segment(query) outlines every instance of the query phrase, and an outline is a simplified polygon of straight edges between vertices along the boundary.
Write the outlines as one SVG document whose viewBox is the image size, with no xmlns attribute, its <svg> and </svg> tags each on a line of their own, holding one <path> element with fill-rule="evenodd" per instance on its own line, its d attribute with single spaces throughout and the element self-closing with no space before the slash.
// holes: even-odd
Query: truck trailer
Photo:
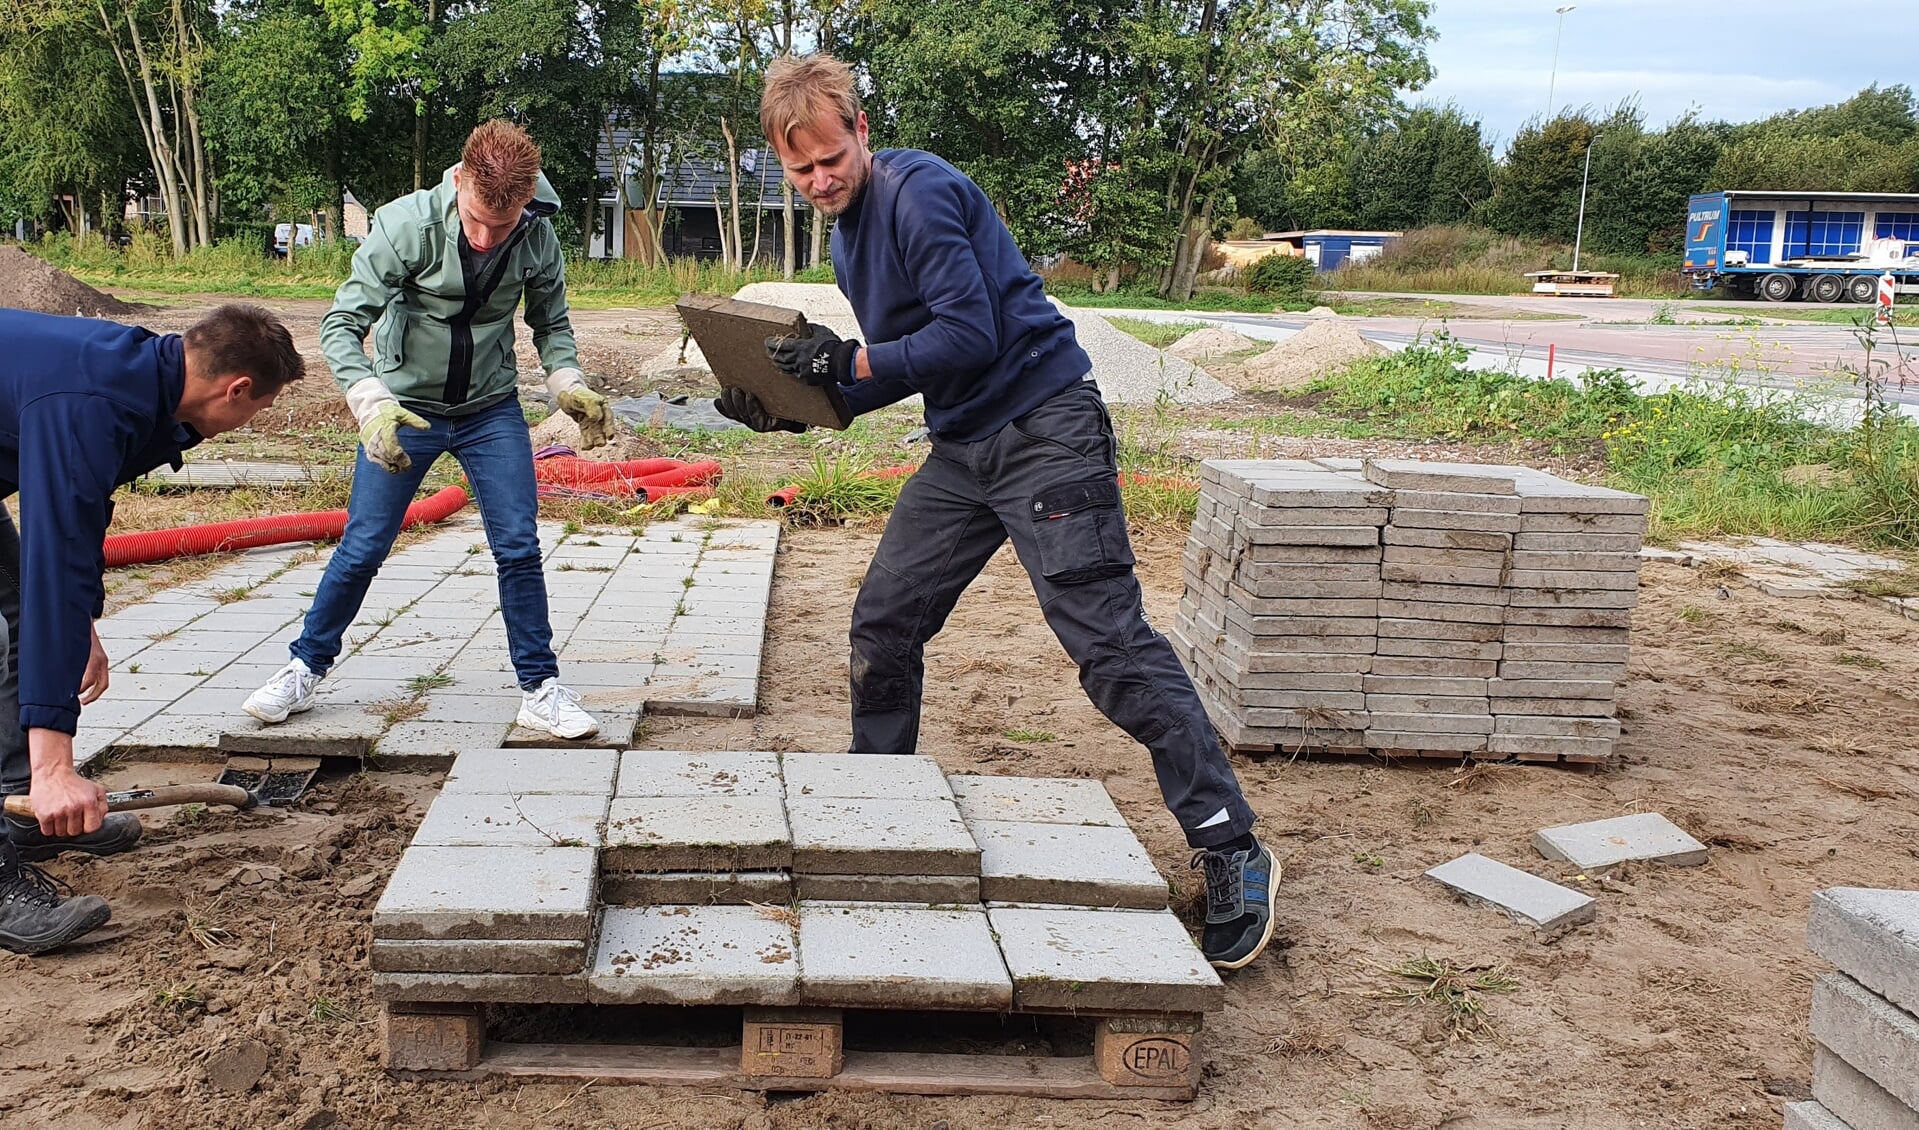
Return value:
<svg viewBox="0 0 1919 1130">
<path fill-rule="evenodd" d="M 1868 303 L 1876 301 L 1880 276 L 1891 273 L 1897 294 L 1919 294 L 1919 194 L 1884 194 L 1833 192 L 1725 191 L 1691 196 L 1683 270 L 1696 290 L 1722 289 L 1731 296 L 1781 302 L 1792 300 Z"/>
</svg>

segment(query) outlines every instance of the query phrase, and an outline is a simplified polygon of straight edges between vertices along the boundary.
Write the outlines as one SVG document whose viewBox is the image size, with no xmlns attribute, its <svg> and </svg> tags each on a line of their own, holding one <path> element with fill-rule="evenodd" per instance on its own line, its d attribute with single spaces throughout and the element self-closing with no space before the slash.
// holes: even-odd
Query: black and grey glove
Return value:
<svg viewBox="0 0 1919 1130">
<path fill-rule="evenodd" d="M 854 383 L 854 362 L 861 342 L 842 339 L 829 327 L 811 324 L 805 337 L 768 337 L 764 343 L 768 354 L 782 370 L 814 386 L 823 387 Z"/>
<path fill-rule="evenodd" d="M 756 432 L 764 433 L 779 430 L 802 434 L 809 428 L 807 424 L 774 416 L 766 412 L 758 398 L 745 389 L 734 387 L 723 387 L 721 394 L 713 403 L 716 411 Z"/>
</svg>

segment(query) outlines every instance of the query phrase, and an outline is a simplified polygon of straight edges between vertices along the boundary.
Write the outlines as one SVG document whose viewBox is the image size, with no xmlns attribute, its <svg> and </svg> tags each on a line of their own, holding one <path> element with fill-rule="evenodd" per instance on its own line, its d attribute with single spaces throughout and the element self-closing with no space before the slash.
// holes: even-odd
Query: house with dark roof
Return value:
<svg viewBox="0 0 1919 1130">
<path fill-rule="evenodd" d="M 719 259 L 723 254 L 722 217 L 731 206 L 731 187 L 723 143 L 697 150 L 661 148 L 662 169 L 654 204 L 666 214 L 660 239 L 669 257 Z M 783 254 L 784 199 L 782 170 L 772 149 L 763 147 L 740 150 L 740 225 L 745 261 L 778 264 Z M 597 145 L 596 160 L 602 184 L 614 186 L 624 197 L 626 211 L 642 209 L 638 139 L 630 129 L 614 128 L 611 149 L 604 131 Z M 627 258 L 627 240 L 641 238 L 636 220 L 621 224 L 620 199 L 608 190 L 599 199 L 599 219 L 588 252 L 594 258 Z M 808 267 L 810 207 L 796 192 L 793 199 L 797 269 Z"/>
</svg>

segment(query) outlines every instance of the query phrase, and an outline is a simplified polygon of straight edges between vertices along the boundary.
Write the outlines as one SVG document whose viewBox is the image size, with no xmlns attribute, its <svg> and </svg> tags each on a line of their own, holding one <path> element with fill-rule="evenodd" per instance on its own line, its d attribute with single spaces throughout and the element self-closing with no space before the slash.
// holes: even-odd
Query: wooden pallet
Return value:
<svg viewBox="0 0 1919 1130">
<path fill-rule="evenodd" d="M 1530 754 L 1503 755 L 1410 749 L 1384 749 L 1350 746 L 1308 746 L 1223 743 L 1229 753 L 1250 757 L 1367 759 L 1380 762 L 1409 761 L 1456 765 L 1477 764 L 1560 764 L 1587 767 L 1608 767 L 1618 764 L 1618 755 Z"/>
<path fill-rule="evenodd" d="M 853 1091 L 935 1095 L 996 1094 L 1056 1098 L 1193 1100 L 1201 1073 L 1196 1046 L 1202 1022 L 1200 1014 L 1132 1014 L 1095 1017 L 1092 1056 L 1044 1056 L 853 1050 L 844 1048 L 844 1016 L 839 1008 L 743 1008 L 740 1043 L 723 1047 L 511 1043 L 487 1040 L 483 1005 L 394 1002 L 383 1006 L 381 1028 L 384 1062 L 389 1071 L 419 1078 L 474 1079 L 495 1076 L 559 1082 L 586 1081 L 664 1086 L 719 1086 L 762 1091 Z"/>
</svg>

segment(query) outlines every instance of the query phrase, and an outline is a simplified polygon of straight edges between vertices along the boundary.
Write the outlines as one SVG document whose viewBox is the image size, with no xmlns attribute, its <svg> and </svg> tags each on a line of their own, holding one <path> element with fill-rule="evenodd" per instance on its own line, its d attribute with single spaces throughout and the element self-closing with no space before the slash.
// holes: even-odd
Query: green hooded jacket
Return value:
<svg viewBox="0 0 1919 1130">
<path fill-rule="evenodd" d="M 353 257 L 350 276 L 337 290 L 333 307 L 321 320 L 320 339 L 327 362 L 343 391 L 368 377 L 377 377 L 407 408 L 444 416 L 464 415 L 494 404 L 517 388 L 513 315 L 525 295 L 525 318 L 546 371 L 578 367 L 575 341 L 569 319 L 562 250 L 549 218 L 558 211 L 559 199 L 543 173 L 538 178 L 535 197 L 519 225 L 481 275 L 474 294 L 468 294 L 460 256 L 461 230 L 451 167 L 437 187 L 399 198 L 375 211 L 369 236 Z M 370 328 L 374 332 L 374 357 L 370 362 L 363 345 Z"/>
</svg>

